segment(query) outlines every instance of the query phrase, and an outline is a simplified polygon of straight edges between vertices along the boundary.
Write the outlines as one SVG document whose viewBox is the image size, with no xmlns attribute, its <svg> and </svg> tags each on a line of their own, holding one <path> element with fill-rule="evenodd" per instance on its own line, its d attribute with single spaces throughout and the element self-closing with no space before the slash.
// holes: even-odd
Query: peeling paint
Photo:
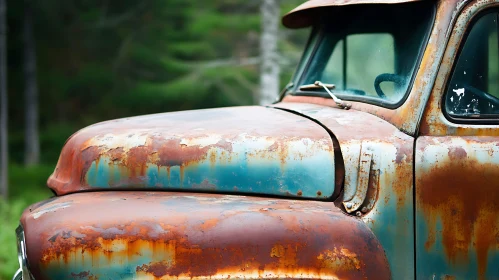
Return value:
<svg viewBox="0 0 499 280">
<path fill-rule="evenodd" d="M 35 220 L 32 212 L 24 211 L 21 223 L 26 227 L 26 240 L 32 272 L 36 279 L 69 279 L 75 275 L 92 275 L 97 279 L 130 279 L 134 278 L 169 279 L 227 279 L 231 278 L 260 279 L 280 279 L 284 278 L 303 279 L 390 279 L 390 270 L 382 247 L 372 232 L 361 220 L 344 214 L 329 202 L 304 201 L 209 194 L 195 194 L 185 197 L 181 193 L 161 192 L 108 192 L 70 194 L 60 197 L 45 205 L 49 207 L 73 201 L 72 207 L 62 209 L 56 213 L 49 212 Z"/>
<path fill-rule="evenodd" d="M 326 131 L 314 122 L 279 110 L 257 106 L 160 114 L 101 123 L 88 127 L 73 135 L 65 145 L 55 171 L 48 180 L 48 185 L 59 195 L 86 190 L 133 189 L 202 191 L 232 193 L 236 192 L 322 199 L 334 199 L 340 191 L 335 185 L 335 172 L 342 172 L 335 169 L 334 143 Z"/>
<path fill-rule="evenodd" d="M 391 124 L 368 113 L 352 109 L 346 112 L 336 108 L 312 104 L 289 102 L 282 102 L 272 106 L 305 115 L 321 123 L 334 134 L 338 141 L 343 158 L 345 171 L 343 195 L 337 199 L 336 205 L 349 201 L 359 193 L 358 185 L 361 159 L 361 147 L 368 147 L 372 152 L 372 163 L 370 173 L 366 174 L 368 179 L 368 190 L 363 196 L 361 205 L 354 212 L 346 207 L 355 205 L 346 203 L 345 211 L 361 217 L 380 239 L 381 243 L 387 254 L 394 279 L 409 279 L 413 277 L 414 266 L 413 187 L 413 153 L 414 139 L 400 131 Z"/>
</svg>

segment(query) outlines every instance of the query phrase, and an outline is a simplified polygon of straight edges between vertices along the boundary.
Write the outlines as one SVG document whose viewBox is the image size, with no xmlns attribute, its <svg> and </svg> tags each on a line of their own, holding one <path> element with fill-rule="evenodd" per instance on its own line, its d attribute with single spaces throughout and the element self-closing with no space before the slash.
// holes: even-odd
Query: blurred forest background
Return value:
<svg viewBox="0 0 499 280">
<path fill-rule="evenodd" d="M 304 1 L 300 0 L 138 0 L 48 0 L 40 1 L 18 0 L 0 0 L 0 36 L 7 39 L 6 49 L 2 52 L 3 42 L 0 38 L 0 61 L 7 59 L 6 68 L 0 68 L 0 90 L 4 89 L 7 95 L 0 99 L 0 112 L 8 123 L 0 123 L 0 139 L 6 140 L 2 155 L 4 162 L 8 162 L 8 174 L 0 174 L 0 185 L 4 182 L 8 189 L 3 189 L 0 199 L 0 279 L 10 279 L 18 266 L 14 231 L 23 209 L 32 203 L 49 197 L 53 194 L 46 187 L 46 180 L 55 166 L 60 151 L 66 139 L 80 128 L 104 120 L 143 114 L 214 107 L 269 103 L 269 96 L 262 96 L 262 89 L 270 90 L 271 98 L 276 99 L 278 92 L 290 79 L 308 36 L 308 30 L 289 31 L 280 26 L 280 16 Z M 262 83 L 261 69 L 278 75 L 278 86 Z M 276 56 L 262 52 L 261 43 L 265 50 L 269 34 L 277 40 Z M 279 30 L 272 30 L 272 19 L 279 21 Z"/>
</svg>

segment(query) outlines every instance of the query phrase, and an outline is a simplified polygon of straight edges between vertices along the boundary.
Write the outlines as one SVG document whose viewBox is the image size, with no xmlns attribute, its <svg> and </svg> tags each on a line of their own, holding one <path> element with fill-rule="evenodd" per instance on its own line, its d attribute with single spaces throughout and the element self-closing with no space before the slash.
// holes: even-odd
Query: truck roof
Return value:
<svg viewBox="0 0 499 280">
<path fill-rule="evenodd" d="M 285 15 L 282 19 L 283 25 L 289 28 L 301 28 L 310 26 L 313 22 L 314 16 L 314 10 L 320 8 L 338 6 L 342 6 L 362 4 L 395 4 L 402 3 L 424 1 L 422 0 L 309 0 L 291 11 Z"/>
</svg>

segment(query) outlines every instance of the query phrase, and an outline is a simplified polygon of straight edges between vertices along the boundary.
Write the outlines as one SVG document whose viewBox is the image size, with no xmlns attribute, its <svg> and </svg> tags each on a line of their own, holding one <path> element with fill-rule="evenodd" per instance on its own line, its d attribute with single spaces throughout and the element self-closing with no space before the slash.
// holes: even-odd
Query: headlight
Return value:
<svg viewBox="0 0 499 280">
<path fill-rule="evenodd" d="M 13 280 L 30 280 L 34 279 L 30 272 L 28 268 L 28 264 L 26 251 L 26 247 L 24 230 L 22 226 L 23 225 L 19 225 L 16 230 L 17 243 L 18 259 L 20 267 L 13 278 Z"/>
</svg>

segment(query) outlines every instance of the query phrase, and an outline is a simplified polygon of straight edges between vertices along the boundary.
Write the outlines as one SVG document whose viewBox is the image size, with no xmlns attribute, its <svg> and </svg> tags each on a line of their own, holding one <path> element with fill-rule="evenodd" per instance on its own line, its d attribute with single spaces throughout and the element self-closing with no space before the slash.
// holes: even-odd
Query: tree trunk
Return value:
<svg viewBox="0 0 499 280">
<path fill-rule="evenodd" d="M 40 153 L 38 126 L 38 91 L 37 82 L 36 59 L 36 47 L 33 32 L 33 25 L 32 21 L 33 17 L 32 10 L 32 0 L 25 0 L 24 27 L 24 32 L 23 36 L 24 44 L 24 64 L 25 86 L 25 165 L 28 166 L 34 165 L 39 163 Z"/>
<path fill-rule="evenodd" d="M 278 0 L 262 0 L 260 9 L 262 29 L 260 43 L 261 60 L 260 79 L 260 90 L 257 102 L 262 105 L 269 104 L 275 101 L 278 95 L 279 89 L 279 81 L 280 67 L 278 62 L 279 58 L 277 49 L 280 12 Z"/>
<path fill-rule="evenodd" d="M 6 0 L 0 0 L 0 195 L 6 199 L 7 199 L 8 195 L 8 149 L 7 145 L 8 133 L 8 107 L 7 84 L 7 42 L 6 35 L 7 31 L 6 24 L 7 20 L 6 19 L 7 14 L 6 11 L 7 7 L 6 4 Z"/>
</svg>

